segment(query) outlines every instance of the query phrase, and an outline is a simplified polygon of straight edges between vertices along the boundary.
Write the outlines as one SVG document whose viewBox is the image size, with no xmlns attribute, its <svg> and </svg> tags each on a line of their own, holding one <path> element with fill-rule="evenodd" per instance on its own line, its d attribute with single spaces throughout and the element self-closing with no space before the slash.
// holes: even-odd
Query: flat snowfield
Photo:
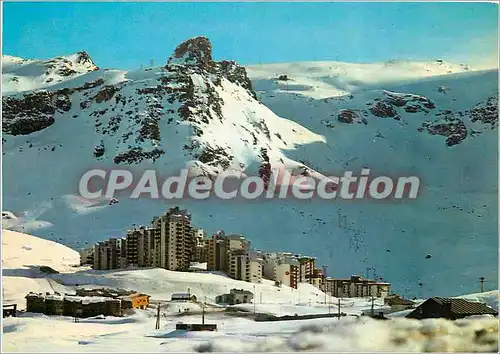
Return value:
<svg viewBox="0 0 500 354">
<path fill-rule="evenodd" d="M 268 322 L 256 322 L 249 317 L 241 317 L 224 313 L 222 308 L 213 303 L 216 296 L 235 288 L 246 289 L 256 293 L 256 303 L 234 306 L 244 311 L 282 315 L 337 312 L 338 299 L 325 297 L 324 293 L 308 284 L 300 284 L 298 291 L 287 287 L 276 288 L 270 281 L 254 284 L 234 280 L 220 274 L 206 273 L 185 273 L 156 269 L 97 271 L 78 266 L 79 257 L 77 252 L 65 246 L 30 235 L 2 230 L 4 303 L 16 303 L 20 309 L 25 307 L 24 297 L 28 291 L 72 293 L 77 283 L 81 286 L 116 287 L 132 289 L 152 295 L 152 305 L 146 310 L 139 310 L 128 316 L 87 318 L 75 323 L 71 317 L 53 316 L 23 312 L 17 317 L 5 318 L 3 324 L 3 350 L 7 352 L 107 352 L 138 352 L 265 351 L 269 352 L 290 351 L 489 351 L 496 350 L 498 327 L 496 319 L 482 318 L 451 322 L 442 319 L 418 321 L 399 318 L 389 321 L 379 321 L 348 316 L 341 319 L 327 318 L 307 320 Z M 172 293 L 188 290 L 207 302 L 205 322 L 218 324 L 218 332 L 187 332 L 174 330 L 177 322 L 201 323 L 200 303 L 169 302 Z M 365 299 L 340 299 L 341 311 L 351 315 L 360 313 L 372 305 Z M 494 303 L 498 302 L 498 292 L 467 295 L 470 299 Z M 160 330 L 155 330 L 157 302 L 162 302 Z M 60 273 L 47 274 L 40 271 L 40 266 L 49 266 Z M 384 311 L 383 304 L 378 301 L 375 305 L 378 311 Z M 190 314 L 180 316 L 188 307 Z"/>
<path fill-rule="evenodd" d="M 329 61 L 316 61 L 314 62 L 280 63 L 273 64 L 253 65 L 246 67 L 248 74 L 252 81 L 256 91 L 277 91 L 300 94 L 312 98 L 319 99 L 343 96 L 357 91 L 375 86 L 385 86 L 396 83 L 408 82 L 435 76 L 466 72 L 470 70 L 465 64 L 456 64 L 438 61 L 392 61 L 377 63 L 349 63 Z"/>
</svg>

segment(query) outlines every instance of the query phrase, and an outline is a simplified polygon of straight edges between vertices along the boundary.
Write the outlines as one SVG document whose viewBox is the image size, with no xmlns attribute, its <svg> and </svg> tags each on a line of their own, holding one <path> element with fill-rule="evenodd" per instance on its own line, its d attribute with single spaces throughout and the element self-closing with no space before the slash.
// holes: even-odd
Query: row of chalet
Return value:
<svg viewBox="0 0 500 354">
<path fill-rule="evenodd" d="M 233 305 L 245 303 L 251 303 L 254 297 L 253 293 L 247 290 L 241 289 L 231 289 L 229 294 L 224 294 L 217 296 L 215 300 L 217 304 L 224 304 Z M 174 293 L 171 297 L 171 301 L 176 302 L 197 302 L 197 297 L 189 292 L 184 293 Z"/>
<path fill-rule="evenodd" d="M 149 304 L 149 295 L 128 291 L 121 290 L 109 291 L 109 289 L 77 289 L 76 294 L 42 293 L 35 293 L 31 292 L 26 295 L 26 312 L 41 313 L 48 315 L 58 315 L 71 316 L 83 318 L 101 315 L 110 316 L 122 316 L 130 309 L 146 309 Z"/>
</svg>

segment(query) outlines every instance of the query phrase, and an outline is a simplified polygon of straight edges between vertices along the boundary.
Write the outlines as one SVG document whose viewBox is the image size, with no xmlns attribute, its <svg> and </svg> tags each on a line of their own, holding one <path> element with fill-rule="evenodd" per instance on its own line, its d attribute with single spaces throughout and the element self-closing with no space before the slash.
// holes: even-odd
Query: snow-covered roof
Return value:
<svg viewBox="0 0 500 354">
<path fill-rule="evenodd" d="M 171 297 L 173 299 L 188 299 L 193 295 L 189 293 L 173 293 Z"/>
<path fill-rule="evenodd" d="M 196 262 L 192 262 L 190 265 L 189 270 L 207 270 L 207 262 L 202 263 Z"/>
<path fill-rule="evenodd" d="M 121 300 L 107 297 L 89 296 L 85 297 L 79 296 L 67 296 L 63 299 L 66 301 L 73 302 L 80 302 L 83 304 L 95 303 L 108 302 L 118 302 Z"/>
</svg>

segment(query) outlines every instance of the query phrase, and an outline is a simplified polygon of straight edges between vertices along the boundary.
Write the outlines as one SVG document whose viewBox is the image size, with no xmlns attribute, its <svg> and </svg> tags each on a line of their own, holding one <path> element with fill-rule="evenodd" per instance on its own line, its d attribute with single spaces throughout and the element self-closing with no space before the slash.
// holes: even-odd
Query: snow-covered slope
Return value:
<svg viewBox="0 0 500 354">
<path fill-rule="evenodd" d="M 98 68 L 86 52 L 82 51 L 71 55 L 63 56 L 47 60 L 32 60 L 6 55 L 2 55 L 2 80 L 3 92 L 20 92 L 45 88 L 62 83 L 92 71 L 98 70 Z"/>
<path fill-rule="evenodd" d="M 30 291 L 37 292 L 46 292 L 63 291 L 65 288 L 48 277 L 38 268 L 41 266 L 47 266 L 61 273 L 74 272 L 74 266 L 80 264 L 80 256 L 77 252 L 61 244 L 51 241 L 21 233 L 2 229 L 2 271 L 3 293 L 2 300 L 4 304 L 17 303 L 20 308 L 24 308 L 25 304 L 24 296 Z"/>
<path fill-rule="evenodd" d="M 373 63 L 361 64 L 337 62 L 306 62 L 256 65 L 246 67 L 248 74 L 252 81 L 256 91 L 297 93 L 309 97 L 317 99 L 347 95 L 354 92 L 371 88 L 382 88 L 395 83 L 408 82 L 428 77 L 465 72 L 472 70 L 468 65 L 448 63 L 441 60 L 423 62 L 407 61 L 391 61 L 380 63 Z"/>
<path fill-rule="evenodd" d="M 35 91 L 19 93 L 9 87 L 3 98 L 4 206 L 18 216 L 26 212 L 45 222 L 36 234 L 76 247 L 114 236 L 121 236 L 134 224 L 149 224 L 153 216 L 174 205 L 186 206 L 192 214 L 193 223 L 211 233 L 219 229 L 245 234 L 256 248 L 272 251 L 282 250 L 318 256 L 318 265 L 327 264 L 330 276 L 347 276 L 374 268 L 376 274 L 393 283 L 393 289 L 408 296 L 453 295 L 478 291 L 478 277 L 497 280 L 497 169 L 498 79 L 495 71 L 467 71 L 465 66 L 442 63 L 343 64 L 313 63 L 249 68 L 251 83 L 243 68 L 232 62 L 212 62 L 208 40 L 197 38 L 181 44 L 164 67 L 127 72 L 115 70 L 96 70 Z M 133 170 L 154 168 L 166 176 L 187 165 L 195 173 L 214 174 L 226 168 L 236 168 L 255 175 L 268 158 L 271 165 L 305 168 L 325 174 L 342 175 L 347 168 L 357 174 L 366 165 L 374 175 L 418 175 L 423 183 L 418 200 L 394 201 L 323 201 L 270 200 L 258 204 L 239 201 L 188 200 L 165 202 L 121 199 L 119 204 L 91 204 L 75 196 L 80 175 L 90 168 L 101 167 L 107 169 L 118 166 Z M 290 91 L 273 79 L 280 74 L 308 87 Z M 105 155 L 96 159 L 92 150 L 103 141 Z M 16 230 L 26 230 L 41 224 L 17 222 Z"/>
<path fill-rule="evenodd" d="M 416 201 L 343 203 L 340 209 L 341 217 L 335 219 L 339 228 L 331 233 L 337 241 L 342 235 L 351 241 L 348 247 L 332 242 L 329 254 L 337 268 L 346 267 L 341 252 L 350 249 L 355 258 L 364 258 L 366 267 L 374 267 L 388 279 L 412 288 L 414 295 L 442 292 L 450 294 L 478 290 L 478 276 L 485 276 L 492 282 L 489 286 L 496 287 L 497 273 L 497 218 L 498 75 L 496 70 L 476 71 L 452 73 L 433 71 L 439 75 L 426 77 L 410 63 L 400 63 L 399 68 L 406 66 L 413 69 L 414 76 L 360 66 L 346 73 L 346 81 L 359 76 L 358 70 L 362 71 L 365 84 L 359 83 L 345 90 L 345 94 L 341 96 L 334 83 L 318 93 L 312 84 L 302 91 L 283 90 L 283 82 L 259 90 L 259 81 L 280 82 L 272 79 L 278 74 L 301 80 L 315 80 L 319 76 L 323 82 L 336 81 L 325 69 L 326 64 L 322 63 L 306 74 L 300 75 L 294 64 L 280 66 L 276 72 L 273 65 L 263 65 L 259 74 L 249 69 L 250 77 L 254 80 L 259 99 L 279 115 L 288 117 L 315 132 L 320 132 L 327 139 L 327 144 L 311 144 L 289 153 L 291 157 L 325 174 L 336 174 L 347 169 L 357 171 L 368 166 L 374 175 L 404 176 L 411 175 L 421 177 L 422 189 Z M 436 63 L 435 69 L 445 64 Z M 341 216 L 348 219 L 344 225 Z"/>
</svg>

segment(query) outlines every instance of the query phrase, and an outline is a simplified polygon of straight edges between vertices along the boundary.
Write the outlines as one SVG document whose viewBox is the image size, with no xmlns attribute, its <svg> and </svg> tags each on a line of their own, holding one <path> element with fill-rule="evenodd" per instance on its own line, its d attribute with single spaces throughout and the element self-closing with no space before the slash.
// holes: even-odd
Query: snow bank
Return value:
<svg viewBox="0 0 500 354">
<path fill-rule="evenodd" d="M 17 303 L 18 307 L 22 309 L 25 305 L 25 295 L 29 292 L 41 293 L 66 292 L 66 288 L 49 278 L 39 270 L 39 266 L 48 266 L 59 272 L 74 272 L 73 265 L 79 265 L 79 255 L 76 251 L 55 242 L 46 240 L 33 236 L 13 231 L 2 229 L 2 235 L 3 303 Z"/>
<path fill-rule="evenodd" d="M 480 320 L 467 320 L 451 321 L 439 319 L 425 320 L 421 321 L 404 319 L 391 321 L 380 321 L 369 319 L 355 321 L 344 321 L 328 326 L 310 326 L 289 337 L 277 336 L 271 336 L 263 340 L 255 341 L 248 341 L 234 338 L 214 339 L 202 344 L 183 345 L 183 341 L 178 341 L 175 346 L 169 345 L 165 347 L 166 351 L 217 352 L 237 351 L 242 352 L 275 352 L 298 351 L 333 352 L 394 351 L 402 352 L 453 351 L 463 352 L 484 351 L 497 351 L 498 323 L 496 319 Z"/>
</svg>

